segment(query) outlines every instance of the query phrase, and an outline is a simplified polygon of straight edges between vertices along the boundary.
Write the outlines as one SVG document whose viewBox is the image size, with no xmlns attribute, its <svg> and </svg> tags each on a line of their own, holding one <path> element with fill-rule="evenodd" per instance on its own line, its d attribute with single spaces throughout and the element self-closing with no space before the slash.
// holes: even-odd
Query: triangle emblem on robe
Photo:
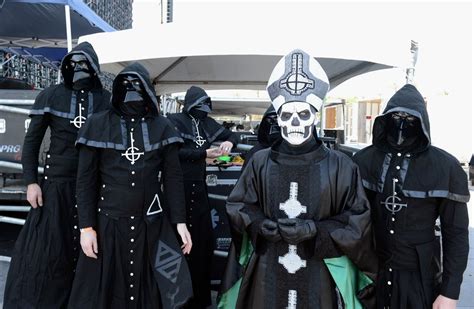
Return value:
<svg viewBox="0 0 474 309">
<path fill-rule="evenodd" d="M 162 275 L 173 283 L 176 283 L 177 279 L 179 273 L 182 260 L 181 255 L 163 242 L 159 241 L 156 258 L 155 265 L 155 269 Z"/>
<path fill-rule="evenodd" d="M 155 196 L 147 211 L 147 216 L 157 214 L 162 212 L 163 210 L 157 193 Z"/>
</svg>

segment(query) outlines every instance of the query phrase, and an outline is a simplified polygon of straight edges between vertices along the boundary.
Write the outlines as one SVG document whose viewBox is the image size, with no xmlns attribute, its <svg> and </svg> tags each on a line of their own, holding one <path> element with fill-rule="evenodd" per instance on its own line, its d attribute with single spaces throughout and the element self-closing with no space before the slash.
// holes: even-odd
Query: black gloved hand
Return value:
<svg viewBox="0 0 474 309">
<path fill-rule="evenodd" d="M 260 221 L 258 233 L 261 235 L 267 240 L 271 242 L 277 242 L 281 240 L 281 236 L 279 232 L 278 225 L 276 222 L 269 219 L 264 219 L 261 223 Z"/>
<path fill-rule="evenodd" d="M 287 218 L 278 219 L 278 226 L 281 236 L 286 242 L 290 244 L 295 245 L 305 240 L 307 240 L 316 236 L 317 232 L 316 226 L 314 220 L 308 219 L 302 219 L 298 218 L 292 219 Z"/>
</svg>

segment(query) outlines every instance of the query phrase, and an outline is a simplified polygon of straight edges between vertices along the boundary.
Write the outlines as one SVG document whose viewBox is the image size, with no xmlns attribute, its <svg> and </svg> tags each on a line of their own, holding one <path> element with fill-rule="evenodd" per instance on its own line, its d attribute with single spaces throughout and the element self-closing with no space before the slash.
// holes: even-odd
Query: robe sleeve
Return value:
<svg viewBox="0 0 474 309">
<path fill-rule="evenodd" d="M 374 278 L 377 271 L 377 260 L 374 249 L 373 238 L 371 226 L 370 207 L 364 191 L 357 166 L 351 162 L 343 161 L 339 166 L 340 171 L 335 184 L 335 194 L 336 208 L 340 210 L 338 214 L 321 220 L 316 223 L 318 231 L 316 238 L 315 251 L 315 256 L 322 258 L 329 258 L 344 255 L 348 256 L 358 267 L 369 275 Z"/>
<path fill-rule="evenodd" d="M 38 183 L 38 171 L 39 161 L 38 157 L 42 142 L 46 131 L 49 125 L 49 114 L 44 114 L 42 115 L 32 115 L 30 124 L 24 140 L 22 155 L 23 175 L 25 181 L 27 185 L 34 183 Z"/>
<path fill-rule="evenodd" d="M 170 219 L 173 224 L 182 223 L 186 222 L 185 196 L 184 189 L 183 176 L 178 156 L 178 144 L 170 144 L 164 148 L 163 155 L 164 155 L 163 174 L 163 180 L 164 194 L 166 201 L 166 206 L 170 215 Z"/>
<path fill-rule="evenodd" d="M 262 208 L 258 192 L 259 187 L 258 182 L 257 171 L 255 162 L 252 158 L 248 164 L 247 168 L 244 170 L 234 188 L 227 199 L 226 208 L 233 236 L 233 238 L 240 239 L 245 231 L 251 236 L 252 243 L 256 246 L 257 238 L 257 234 L 254 230 L 256 224 L 266 218 Z"/>
<path fill-rule="evenodd" d="M 447 199 L 443 199 L 440 206 L 440 214 L 443 250 L 443 271 L 441 288 L 440 293 L 444 296 L 453 299 L 459 299 L 460 288 L 463 278 L 463 273 L 466 269 L 469 251 L 468 229 L 469 223 L 469 218 L 466 203 L 462 203 Z"/>
<path fill-rule="evenodd" d="M 179 150 L 179 159 L 183 161 L 193 162 L 196 161 L 203 160 L 205 159 L 207 155 L 206 150 L 200 149 L 195 149 L 197 150 L 187 148 L 184 144 Z"/>
<path fill-rule="evenodd" d="M 79 154 L 78 171 L 76 189 L 79 224 L 80 228 L 92 227 L 95 228 L 97 223 L 97 206 L 99 194 L 99 173 L 100 149 L 79 144 Z"/>
</svg>

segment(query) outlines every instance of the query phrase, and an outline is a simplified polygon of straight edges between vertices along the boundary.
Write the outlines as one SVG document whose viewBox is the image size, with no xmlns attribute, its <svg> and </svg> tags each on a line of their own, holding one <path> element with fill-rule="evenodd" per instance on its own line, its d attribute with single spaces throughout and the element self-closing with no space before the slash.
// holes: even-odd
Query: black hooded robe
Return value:
<svg viewBox="0 0 474 309">
<path fill-rule="evenodd" d="M 240 242 L 244 234 L 252 235 L 252 224 L 267 217 L 274 221 L 288 216 L 278 207 L 289 199 L 290 183 L 297 183 L 297 200 L 306 207 L 306 213 L 300 214 L 299 218 L 316 220 L 317 236 L 297 245 L 297 252 L 301 259 L 306 260 L 306 265 L 291 276 L 278 260 L 290 251 L 288 244 L 282 240 L 275 243 L 271 243 L 260 237 L 251 236 L 254 249 L 249 261 L 244 268 L 236 302 L 236 308 L 284 308 L 289 306 L 289 290 L 295 290 L 297 295 L 296 308 L 336 308 L 343 303 L 334 281 L 323 259 L 335 258 L 345 255 L 360 269 L 373 276 L 376 271 L 376 260 L 372 247 L 372 238 L 369 206 L 359 177 L 358 168 L 345 155 L 328 149 L 318 141 L 320 147 L 307 153 L 295 155 L 279 152 L 281 142 L 277 142 L 269 149 L 265 149 L 255 153 L 242 174 L 227 201 L 227 211 L 234 240 Z M 235 275 L 229 273 L 230 278 L 224 278 L 224 284 Z M 228 308 L 229 304 L 219 304 L 223 308 Z"/>
<path fill-rule="evenodd" d="M 75 118 L 78 125 L 93 114 L 108 109 L 110 94 L 103 89 L 98 77 L 99 65 L 97 55 L 89 43 L 85 42 L 76 46 L 62 61 L 61 68 L 64 82 L 46 89 L 39 94 L 30 112 L 31 121 L 25 139 L 22 157 L 23 175 L 27 185 L 38 182 L 38 157 L 41 144 L 48 127 L 51 131 L 51 139 L 49 151 L 46 156 L 45 173 L 41 186 L 44 206 L 29 210 L 28 217 L 15 245 L 6 284 L 4 299 L 4 308 L 65 308 L 69 297 L 80 247 L 75 197 L 75 191 L 78 153 L 74 146 L 78 130 L 74 123 Z M 93 77 L 93 87 L 89 90 L 72 90 L 72 76 L 69 70 L 69 60 L 73 54 L 85 55 L 95 73 Z M 79 119 L 79 112 L 83 118 Z"/>
<path fill-rule="evenodd" d="M 429 121 L 425 103 L 421 95 L 413 85 L 405 85 L 389 101 L 383 114 L 375 119 L 373 131 L 373 145 L 358 152 L 354 158 L 360 169 L 364 187 L 372 207 L 372 217 L 376 238 L 376 248 L 379 260 L 379 273 L 377 287 L 377 308 L 431 308 L 436 297 L 440 294 L 452 299 L 458 298 L 469 251 L 468 238 L 468 216 L 466 204 L 469 198 L 466 175 L 455 158 L 446 152 L 430 144 Z M 391 112 L 402 111 L 417 117 L 420 121 L 417 141 L 410 149 L 396 150 L 387 143 L 387 125 Z M 439 215 L 441 223 L 443 254 L 443 274 L 440 273 L 440 262 L 436 254 L 435 222 Z"/>
<path fill-rule="evenodd" d="M 183 305 L 192 294 L 189 272 L 171 223 L 185 223 L 185 213 L 182 175 L 178 158 L 178 145 L 182 140 L 168 120 L 158 113 L 158 105 L 147 71 L 140 65 L 136 63 L 125 68 L 114 81 L 111 110 L 94 115 L 80 133 L 77 143 L 79 150 L 79 160 L 77 190 L 79 224 L 81 228 L 92 227 L 97 231 L 98 245 L 98 259 L 89 258 L 81 252 L 68 308 L 112 308 L 116 309 L 135 308 L 175 308 Z M 119 104 L 124 104 L 117 92 L 121 84 L 120 75 L 134 75 L 140 78 L 147 94 L 148 113 L 143 117 L 124 116 L 120 114 Z M 132 135 L 134 148 L 132 153 Z"/>
<path fill-rule="evenodd" d="M 211 268 L 209 264 L 213 253 L 213 243 L 211 217 L 206 184 L 206 149 L 210 148 L 212 143 L 218 141 L 231 141 L 235 147 L 238 142 L 237 136 L 232 132 L 226 129 L 210 117 L 200 120 L 199 133 L 206 141 L 200 147 L 195 143 L 196 135 L 196 128 L 193 126 L 191 118 L 186 112 L 168 115 L 168 119 L 174 124 L 184 141 L 179 153 L 179 157 L 183 173 L 185 187 L 186 207 L 187 220 L 193 242 L 193 248 L 191 252 L 187 257 L 191 273 L 194 293 L 194 297 L 189 308 L 205 308 L 211 304 L 210 283 L 210 272 Z M 188 101 L 185 103 L 184 110 L 194 102 Z M 204 91 L 202 95 L 206 95 Z"/>
</svg>

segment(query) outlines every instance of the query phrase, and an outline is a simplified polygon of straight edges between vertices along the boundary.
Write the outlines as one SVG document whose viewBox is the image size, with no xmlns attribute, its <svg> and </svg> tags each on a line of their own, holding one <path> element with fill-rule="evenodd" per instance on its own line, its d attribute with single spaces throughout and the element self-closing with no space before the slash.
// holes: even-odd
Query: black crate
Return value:
<svg viewBox="0 0 474 309">
<path fill-rule="evenodd" d="M 213 288 L 217 289 L 220 283 L 225 267 L 227 259 L 227 255 L 231 241 L 231 236 L 225 208 L 227 198 L 234 187 L 241 173 L 241 166 L 220 167 L 214 166 L 207 166 L 207 182 L 212 222 L 214 242 L 214 253 L 212 262 L 211 279 Z"/>
</svg>

